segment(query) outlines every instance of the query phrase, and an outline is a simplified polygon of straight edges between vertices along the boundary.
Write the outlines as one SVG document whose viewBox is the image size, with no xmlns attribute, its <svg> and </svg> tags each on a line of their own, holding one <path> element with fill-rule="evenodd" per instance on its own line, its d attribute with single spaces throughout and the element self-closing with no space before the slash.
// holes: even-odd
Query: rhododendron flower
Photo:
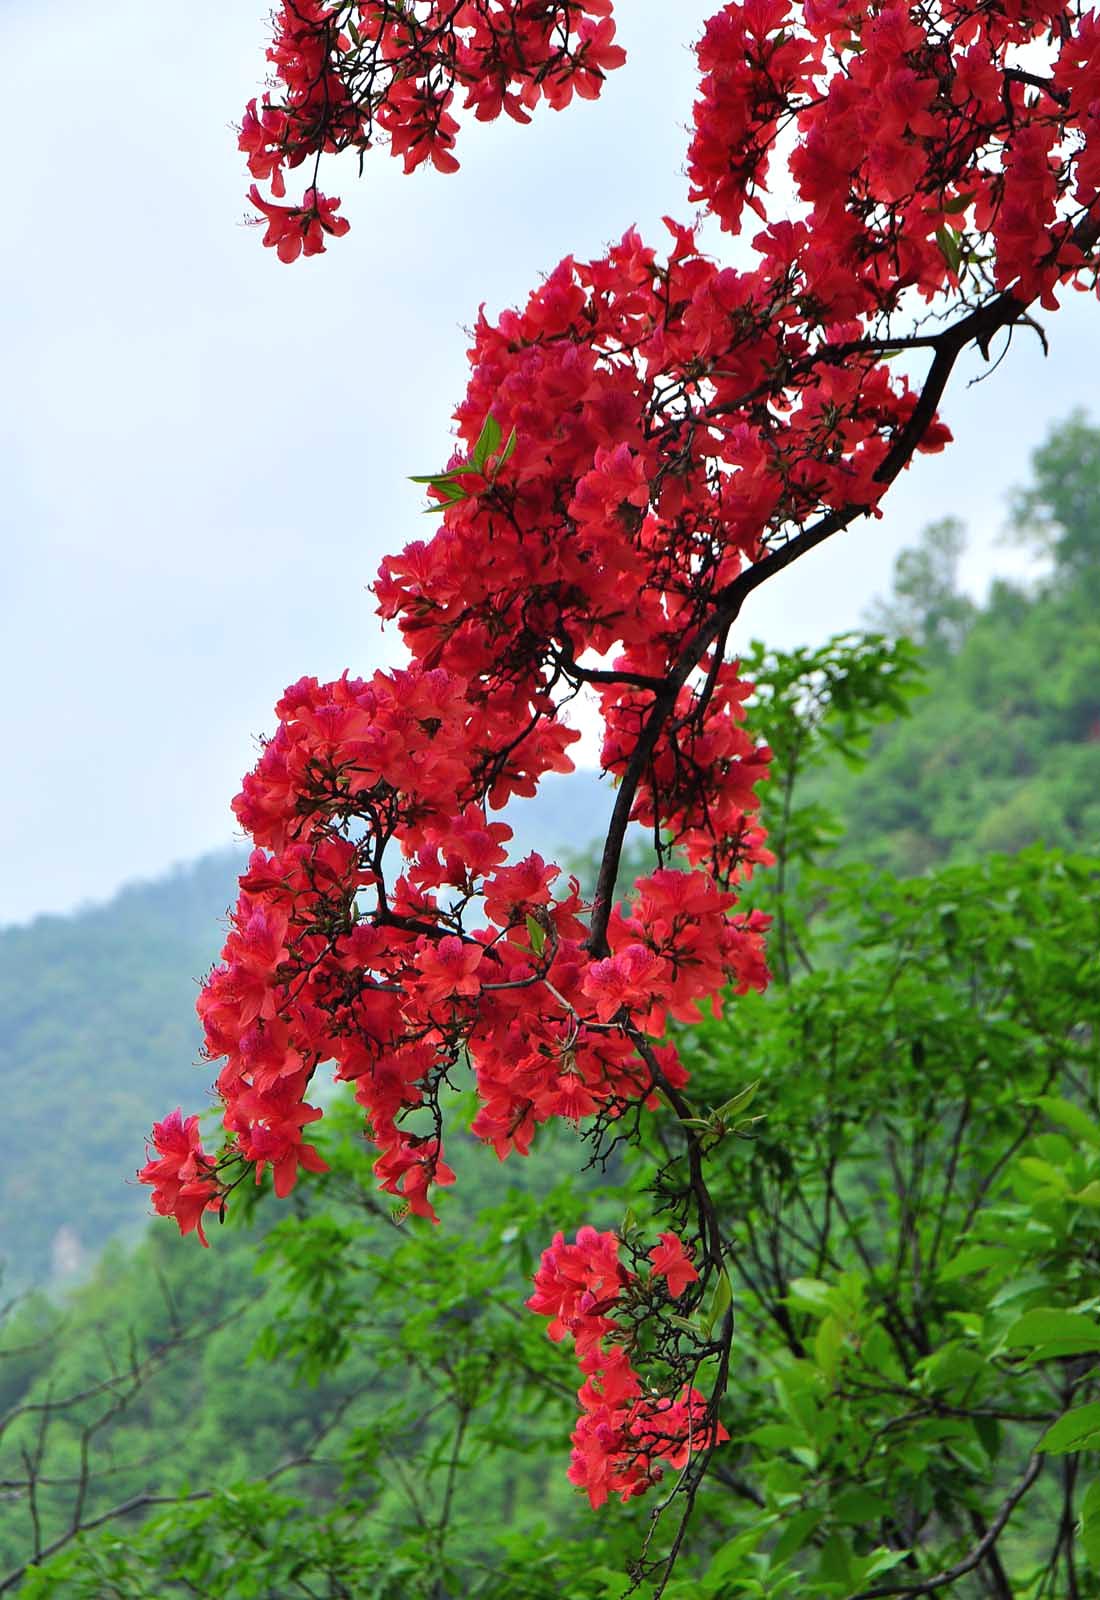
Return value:
<svg viewBox="0 0 1100 1600">
<path fill-rule="evenodd" d="M 688 1284 L 698 1280 L 699 1274 L 686 1255 L 681 1240 L 673 1232 L 664 1232 L 659 1235 L 660 1243 L 647 1253 L 652 1264 L 651 1274 L 652 1278 L 665 1277 L 670 1297 L 677 1299 Z"/>
<path fill-rule="evenodd" d="M 643 1400 L 633 1409 L 629 1425 L 631 1435 L 648 1458 L 665 1459 L 674 1470 L 681 1471 L 694 1451 L 711 1448 L 729 1438 L 728 1431 L 719 1423 L 706 1423 L 707 1401 L 699 1390 L 693 1387 L 684 1389 L 677 1398 L 663 1397 L 653 1400 Z"/>
<path fill-rule="evenodd" d="M 601 1233 L 588 1225 L 579 1230 L 574 1244 L 568 1245 L 560 1232 L 543 1255 L 535 1279 L 535 1291 L 526 1303 L 529 1309 L 552 1318 L 547 1333 L 558 1342 L 570 1332 L 583 1343 L 588 1341 L 592 1327 L 608 1325 L 605 1313 L 613 1307 L 629 1276 L 618 1262 L 619 1241 L 612 1232 Z"/>
<path fill-rule="evenodd" d="M 255 1086 L 239 1085 L 229 1097 L 224 1120 L 228 1130 L 235 1134 L 241 1154 L 255 1166 L 255 1181 L 259 1183 L 267 1166 L 272 1166 L 275 1192 L 283 1199 L 295 1185 L 299 1167 L 318 1173 L 328 1171 L 327 1165 L 312 1145 L 302 1141 L 303 1128 L 321 1117 L 321 1109 L 302 1102 L 304 1084 L 300 1073 L 297 1079 L 282 1076 L 264 1092 Z"/>
<path fill-rule="evenodd" d="M 628 945 L 612 957 L 593 963 L 584 981 L 585 992 L 594 1000 L 597 1018 L 607 1022 L 624 1008 L 630 1009 L 644 1006 L 648 1014 L 655 991 L 660 993 L 668 971 L 667 962 L 643 945 L 637 943 Z"/>
<path fill-rule="evenodd" d="M 374 1163 L 374 1171 L 384 1191 L 401 1197 L 410 1212 L 438 1224 L 439 1218 L 428 1198 L 428 1189 L 433 1185 L 443 1187 L 455 1183 L 455 1173 L 443 1160 L 439 1141 L 434 1138 L 420 1138 L 399 1133 L 396 1142 Z"/>
<path fill-rule="evenodd" d="M 293 262 L 301 253 L 307 256 L 323 253 L 325 249 L 324 235 L 341 236 L 348 231 L 349 222 L 335 214 L 341 203 L 338 198 L 328 198 L 312 188 L 306 189 L 301 206 L 283 206 L 264 200 L 254 183 L 249 190 L 249 198 L 252 204 L 268 221 L 263 241 L 266 246 L 275 248 L 280 261 Z"/>
<path fill-rule="evenodd" d="M 479 945 L 466 943 L 458 937 L 449 935 L 442 938 L 435 944 L 426 943 L 418 953 L 416 963 L 418 969 L 417 990 L 422 1001 L 428 1005 L 448 998 L 475 996 L 481 987 L 480 979 L 475 976 L 482 962 L 484 951 Z"/>
<path fill-rule="evenodd" d="M 685 1388 L 677 1397 L 647 1395 L 626 1351 L 615 1340 L 622 1330 L 615 1316 L 636 1279 L 618 1261 L 618 1236 L 583 1226 L 570 1246 L 560 1232 L 542 1256 L 528 1308 L 550 1318 L 547 1335 L 557 1343 L 571 1333 L 585 1380 L 577 1394 L 582 1410 L 572 1436 L 573 1449 L 568 1477 L 576 1486 L 584 1488 L 594 1509 L 615 1492 L 625 1502 L 658 1481 L 666 1464 L 679 1471 L 693 1452 L 710 1448 L 729 1437 L 724 1427 L 708 1419 L 708 1404 L 698 1390 Z M 675 1234 L 664 1233 L 650 1254 L 654 1275 L 665 1274 L 674 1299 L 697 1275 Z"/>
<path fill-rule="evenodd" d="M 138 1173 L 139 1180 L 153 1187 L 153 1205 L 158 1214 L 175 1217 L 182 1236 L 194 1230 L 203 1246 L 208 1245 L 201 1219 L 204 1211 L 219 1210 L 221 1189 L 214 1176 L 214 1161 L 203 1152 L 198 1128 L 199 1118 L 193 1115 L 184 1120 L 179 1107 L 162 1121 L 153 1124 L 152 1142 L 157 1153 Z"/>
</svg>

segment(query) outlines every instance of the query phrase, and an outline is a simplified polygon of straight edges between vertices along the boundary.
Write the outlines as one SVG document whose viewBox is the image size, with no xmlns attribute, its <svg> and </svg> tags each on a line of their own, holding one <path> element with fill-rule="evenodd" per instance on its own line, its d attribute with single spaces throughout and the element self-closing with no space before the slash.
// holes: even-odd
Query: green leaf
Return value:
<svg viewBox="0 0 1100 1600">
<path fill-rule="evenodd" d="M 760 1083 L 759 1079 L 749 1084 L 721 1106 L 717 1108 L 714 1114 L 715 1119 L 728 1123 L 739 1113 L 747 1108 L 758 1090 Z"/>
<path fill-rule="evenodd" d="M 457 479 L 459 474 L 470 471 L 469 468 L 459 467 L 448 473 L 414 476 L 409 481 L 427 485 L 444 497 L 443 503 L 428 507 L 424 514 L 437 514 L 446 510 L 449 505 L 457 503 L 467 498 L 465 492 Z"/>
<path fill-rule="evenodd" d="M 1066 1193 L 1069 1189 L 1069 1182 L 1062 1170 L 1036 1156 L 1020 1157 L 1018 1164 L 1019 1169 L 1037 1182 L 1059 1193 Z"/>
<path fill-rule="evenodd" d="M 821 1552 L 818 1571 L 820 1579 L 826 1582 L 849 1586 L 852 1577 L 849 1545 L 835 1530 L 829 1536 Z"/>
<path fill-rule="evenodd" d="M 795 1310 L 807 1312 L 812 1315 L 823 1316 L 832 1308 L 832 1290 L 830 1285 L 822 1280 L 811 1278 L 797 1278 L 791 1280 L 788 1288 L 787 1303 Z"/>
<path fill-rule="evenodd" d="M 835 1315 L 829 1315 L 824 1318 L 819 1327 L 814 1342 L 814 1355 L 816 1363 L 831 1385 L 834 1381 L 845 1341 L 843 1328 Z"/>
<path fill-rule="evenodd" d="M 1035 1447 L 1038 1451 L 1054 1454 L 1063 1454 L 1100 1447 L 1100 1402 L 1091 1402 L 1068 1411 L 1046 1430 Z"/>
<path fill-rule="evenodd" d="M 478 471 L 483 471 L 489 459 L 499 448 L 502 437 L 502 431 L 500 425 L 490 413 L 486 417 L 480 434 L 471 454 L 471 460 Z"/>
<path fill-rule="evenodd" d="M 1087 1561 L 1094 1572 L 1100 1572 L 1100 1479 L 1095 1479 L 1086 1490 L 1080 1504 L 1081 1524 L 1080 1535 L 1081 1543 Z"/>
<path fill-rule="evenodd" d="M 894 1569 L 909 1556 L 910 1550 L 893 1550 L 881 1548 L 875 1551 L 861 1563 L 862 1569 L 859 1582 L 866 1582 Z"/>
<path fill-rule="evenodd" d="M 1002 1430 L 1000 1422 L 995 1418 L 984 1416 L 977 1416 L 972 1420 L 975 1436 L 989 1461 L 994 1464 L 999 1460 L 1002 1440 Z"/>
<path fill-rule="evenodd" d="M 767 1451 L 805 1446 L 808 1440 L 802 1429 L 791 1423 L 782 1423 L 777 1422 L 763 1424 L 744 1436 L 745 1442 L 760 1445 Z"/>
<path fill-rule="evenodd" d="M 985 1270 L 989 1267 L 997 1264 L 1004 1265 L 1008 1260 L 1005 1249 L 1001 1246 L 980 1244 L 964 1247 L 945 1264 L 938 1274 L 940 1281 L 948 1283 Z"/>
<path fill-rule="evenodd" d="M 1066 1128 L 1080 1139 L 1094 1148 L 1100 1149 L 1100 1127 L 1080 1108 L 1061 1096 L 1038 1096 L 1033 1103 L 1042 1109 L 1049 1119 Z"/>
<path fill-rule="evenodd" d="M 529 913 L 526 917 L 526 925 L 532 950 L 536 956 L 541 955 L 545 944 L 546 934 L 542 925 Z"/>
<path fill-rule="evenodd" d="M 1092 1481 L 1082 1497 L 1080 1509 L 1082 1518 L 1086 1521 L 1093 1519 L 1100 1520 L 1100 1477 Z"/>
<path fill-rule="evenodd" d="M 928 1388 L 935 1391 L 970 1382 L 985 1365 L 984 1357 L 979 1352 L 957 1340 L 948 1340 L 922 1364 L 924 1378 Z"/>
<path fill-rule="evenodd" d="M 668 1322 L 697 1338 L 699 1331 L 698 1321 L 675 1314 L 666 1314 Z"/>
<path fill-rule="evenodd" d="M 723 1545 L 717 1550 L 706 1571 L 707 1592 L 715 1592 L 711 1586 L 719 1580 L 734 1580 L 744 1578 L 747 1566 L 746 1557 L 754 1551 L 765 1531 L 766 1524 L 757 1524 Z"/>
<path fill-rule="evenodd" d="M 1096 1518 L 1083 1524 L 1080 1535 L 1081 1543 L 1087 1561 L 1094 1573 L 1100 1572 L 1100 1518 Z"/>
<path fill-rule="evenodd" d="M 952 228 L 942 227 L 936 231 L 935 239 L 951 272 L 957 276 L 962 262 L 962 253 L 959 237 Z"/>
<path fill-rule="evenodd" d="M 862 1485 L 857 1485 L 839 1492 L 832 1500 L 830 1506 L 831 1513 L 836 1520 L 844 1524 L 856 1526 L 871 1524 L 889 1511 L 889 1503 L 878 1493 Z"/>
<path fill-rule="evenodd" d="M 942 211 L 947 214 L 955 214 L 965 211 L 974 199 L 974 192 L 968 192 L 942 201 Z"/>
<path fill-rule="evenodd" d="M 820 1509 L 810 1508 L 795 1513 L 786 1522 L 782 1533 L 770 1555 L 770 1566 L 774 1568 L 784 1563 L 805 1547 L 821 1523 L 824 1512 Z"/>
<path fill-rule="evenodd" d="M 1054 1309 L 1037 1308 L 1024 1314 L 1004 1334 L 1004 1345 L 1010 1349 L 1031 1349 L 1036 1360 L 1100 1351 L 1100 1321 L 1082 1314 Z"/>
<path fill-rule="evenodd" d="M 716 1327 L 729 1309 L 732 1303 L 732 1286 L 727 1272 L 723 1269 L 716 1282 L 705 1324 L 705 1336 L 710 1337 Z"/>
</svg>

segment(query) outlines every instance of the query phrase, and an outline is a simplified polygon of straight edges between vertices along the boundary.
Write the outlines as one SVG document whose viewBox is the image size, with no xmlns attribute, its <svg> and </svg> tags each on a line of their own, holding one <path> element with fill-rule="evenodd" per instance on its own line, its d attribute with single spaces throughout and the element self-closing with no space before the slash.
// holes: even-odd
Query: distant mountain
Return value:
<svg viewBox="0 0 1100 1600">
<path fill-rule="evenodd" d="M 844 822 L 843 857 L 871 862 L 903 875 L 997 851 L 1013 852 L 1037 840 L 1060 849 L 1097 850 L 1100 840 L 1100 561 L 1085 573 L 1059 571 L 1031 592 L 999 582 L 956 642 L 930 649 L 926 693 L 915 701 L 911 716 L 884 728 L 875 738 L 867 766 L 862 771 L 838 770 L 823 797 Z M 1100 548 L 1100 488 L 1097 484 L 1096 529 Z"/>
<path fill-rule="evenodd" d="M 140 1224 L 148 1210 L 147 1194 L 132 1181 L 151 1121 L 179 1104 L 201 1110 L 213 1073 L 198 1057 L 200 1037 L 193 1009 L 199 980 L 217 957 L 244 852 L 214 854 L 153 882 L 126 887 L 107 904 L 66 916 L 42 916 L 28 925 L 0 930 L 0 1082 L 6 1111 L 0 1126 L 0 1258 L 6 1265 L 6 1286 L 69 1279 L 96 1256 L 107 1238 Z M 506 818 L 515 830 L 513 857 L 536 849 L 546 857 L 581 851 L 604 829 L 615 791 L 590 771 L 549 777 L 534 799 L 510 806 Z"/>
<path fill-rule="evenodd" d="M 142 1218 L 147 1204 L 135 1185 L 126 1187 L 142 1155 L 142 1135 L 152 1118 L 181 1101 L 200 1103 L 210 1072 L 195 1067 L 199 1039 L 193 1011 L 197 979 L 212 962 L 222 938 L 221 920 L 232 897 L 236 856 L 222 852 L 153 883 L 126 888 L 108 904 L 67 917 L 49 916 L 0 933 L 0 1075 L 6 1112 L 0 1127 L 0 1251 L 10 1280 L 21 1283 L 70 1274 L 111 1235 Z"/>
</svg>

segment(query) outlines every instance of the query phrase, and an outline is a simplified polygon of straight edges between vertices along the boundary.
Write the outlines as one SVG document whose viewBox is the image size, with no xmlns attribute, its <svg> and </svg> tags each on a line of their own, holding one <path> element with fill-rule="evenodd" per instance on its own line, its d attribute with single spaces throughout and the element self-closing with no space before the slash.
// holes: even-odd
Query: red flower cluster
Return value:
<svg viewBox="0 0 1100 1600">
<path fill-rule="evenodd" d="M 709 1415 L 705 1398 L 691 1386 L 675 1397 L 643 1393 L 642 1381 L 616 1337 L 623 1329 L 611 1314 L 626 1300 L 646 1293 L 643 1284 L 618 1261 L 619 1241 L 615 1234 L 582 1227 L 571 1245 L 560 1232 L 543 1254 L 528 1308 L 551 1319 L 547 1333 L 556 1342 L 571 1334 L 585 1380 L 578 1394 L 582 1410 L 574 1434 L 569 1480 L 585 1489 L 594 1508 L 616 1492 L 624 1503 L 659 1481 L 666 1466 L 679 1471 L 694 1452 L 710 1448 L 728 1438 L 728 1432 Z M 651 1281 L 665 1275 L 670 1296 L 676 1299 L 697 1275 L 675 1233 L 662 1233 L 661 1244 L 650 1251 Z"/>
<path fill-rule="evenodd" d="M 968 0 L 943 0 L 932 8 L 871 0 L 732 0 L 710 22 L 697 52 L 703 76 L 688 164 L 693 192 L 732 233 L 739 230 L 746 204 L 768 222 L 763 196 L 778 129 L 793 122 L 798 134 L 788 166 L 804 208 L 803 220 L 770 227 L 754 241 L 767 263 L 791 272 L 801 305 L 823 322 L 894 311 L 904 290 L 913 286 L 926 300 L 988 272 L 995 286 L 1055 310 L 1054 287 L 1086 263 L 1073 235 L 1097 195 L 1097 122 L 1100 88 L 1096 16 L 1058 0 L 987 6 Z M 1028 72 L 1019 65 L 1023 47 L 1046 55 L 1046 72 Z"/>
<path fill-rule="evenodd" d="M 204 1247 L 208 1244 L 202 1224 L 202 1214 L 208 1210 L 218 1210 L 221 1202 L 221 1187 L 214 1175 L 215 1163 L 202 1149 L 197 1115 L 184 1119 L 178 1107 L 162 1121 L 153 1125 L 152 1142 L 157 1154 L 138 1173 L 139 1181 L 153 1186 L 153 1205 L 158 1214 L 175 1216 L 182 1235 L 195 1231 Z"/>
<path fill-rule="evenodd" d="M 313 187 L 307 188 L 301 206 L 282 206 L 263 199 L 254 183 L 248 191 L 252 204 L 269 220 L 263 243 L 275 247 L 280 260 L 287 262 L 295 260 L 300 254 L 311 255 L 324 252 L 324 235 L 341 236 L 348 231 L 349 223 L 335 214 L 340 204 L 339 199 L 330 199 L 320 194 Z"/>
<path fill-rule="evenodd" d="M 300 1166 L 319 1171 L 323 1164 L 303 1132 L 321 1113 L 303 1099 L 318 1065 L 331 1060 L 367 1113 L 380 1185 L 415 1213 L 435 1218 L 428 1188 L 454 1180 L 442 1157 L 436 1091 L 463 1051 L 473 1061 L 481 1103 L 473 1130 L 503 1155 L 527 1149 L 538 1122 L 616 1114 L 630 1101 L 654 1102 L 654 1078 L 622 1024 L 627 1016 L 656 1041 L 665 1033 L 665 1015 L 691 1016 L 730 981 L 743 988 L 765 984 L 761 918 L 730 915 L 734 899 L 705 873 L 665 869 L 639 882 L 637 900 L 611 919 L 607 958 L 593 959 L 576 882 L 555 896 L 560 870 L 534 855 L 512 866 L 507 861 L 508 826 L 487 821 L 484 802 L 530 792 L 543 772 L 570 767 L 565 751 L 576 734 L 552 718 L 552 701 L 513 682 L 477 686 L 444 669 L 417 667 L 364 680 L 300 681 L 279 702 L 279 727 L 233 807 L 257 843 L 223 951 L 198 1000 L 209 1057 L 224 1061 L 218 1080 L 231 1156 L 273 1172 L 277 1192 L 288 1193 Z M 686 1077 L 671 1044 L 655 1051 L 667 1083 L 682 1084 Z M 411 1132 L 406 1120 L 420 1107 L 432 1118 L 431 1131 Z M 158 1193 L 158 1209 L 172 1211 L 172 1192 Z M 404 857 L 401 871 L 389 865 L 395 847 Z"/>
<path fill-rule="evenodd" d="M 625 53 L 614 41 L 611 0 L 551 0 L 543 5 L 517 0 L 280 0 L 268 54 L 277 82 L 276 96 L 248 102 L 238 142 L 254 179 L 269 183 L 276 201 L 286 195 L 285 172 L 313 160 L 315 178 L 301 206 L 283 207 L 264 200 L 254 183 L 249 198 L 270 222 L 264 241 L 288 262 L 301 252 L 290 243 L 304 232 L 306 255 L 324 250 L 322 233 L 346 233 L 348 223 L 331 215 L 338 203 L 316 193 L 316 167 L 320 155 L 350 148 L 364 153 L 381 135 L 409 173 L 427 160 L 443 173 L 457 170 L 455 92 L 480 121 L 505 113 L 525 123 L 541 98 L 559 110 L 574 97 L 596 98 L 606 73 L 625 62 Z"/>
<path fill-rule="evenodd" d="M 280 1193 L 319 1159 L 303 1132 L 319 1113 L 304 1098 L 316 1067 L 331 1060 L 365 1107 L 383 1188 L 427 1216 L 432 1183 L 447 1182 L 437 1090 L 460 1057 L 473 1062 L 482 1104 L 473 1127 L 501 1155 L 528 1147 L 538 1122 L 613 1115 L 684 1079 L 673 1045 L 641 1046 L 722 993 L 764 985 L 763 917 L 737 914 L 736 886 L 768 853 L 753 810 L 768 757 L 743 728 L 747 686 L 725 654 L 731 596 L 793 533 L 877 506 L 918 397 L 885 363 L 889 334 L 871 332 L 911 286 L 926 295 L 948 291 L 963 270 L 964 226 L 986 231 L 995 279 L 1042 293 L 1067 266 L 1070 208 L 1094 203 L 1099 169 L 1085 141 L 1100 102 L 1096 22 L 1071 27 L 1057 5 L 1031 17 L 960 6 L 936 21 L 897 6 L 748 0 L 722 8 L 698 47 L 703 77 L 691 158 L 696 197 L 733 229 L 746 202 L 758 209 L 775 130 L 793 116 L 800 134 L 789 161 L 808 213 L 761 232 L 755 268 L 724 269 L 700 253 L 692 230 L 669 223 L 673 248 L 663 260 L 632 231 L 596 262 L 563 261 L 521 309 L 476 325 L 468 391 L 456 414 L 463 446 L 432 486 L 445 511 L 439 533 L 385 562 L 375 588 L 383 617 L 396 619 L 413 657 L 406 671 L 293 685 L 277 707 L 278 727 L 234 807 L 256 846 L 223 956 L 199 1002 L 230 1139 L 217 1171 L 239 1159 L 273 1172 Z M 612 60 L 608 0 L 583 6 L 347 4 L 286 0 L 271 53 L 290 108 L 265 107 L 247 126 L 255 169 L 279 187 L 286 127 L 313 124 L 334 149 L 361 115 L 341 70 L 359 51 L 377 48 L 403 98 L 428 82 L 444 56 L 483 115 L 590 88 Z M 677 851 L 615 911 L 617 849 L 611 841 L 592 913 L 551 863 L 507 859 L 508 830 L 488 813 L 570 765 L 563 704 L 586 682 L 598 688 L 606 730 L 601 764 L 620 781 L 619 809 Z M 341 223 L 314 189 L 305 208 L 271 208 L 271 238 L 286 255 L 315 250 Z M 1005 53 L 1049 33 L 1054 76 L 1036 88 Z M 938 450 L 948 432 L 924 415 L 914 442 Z M 382 124 L 396 113 L 384 95 L 373 103 Z"/>
</svg>

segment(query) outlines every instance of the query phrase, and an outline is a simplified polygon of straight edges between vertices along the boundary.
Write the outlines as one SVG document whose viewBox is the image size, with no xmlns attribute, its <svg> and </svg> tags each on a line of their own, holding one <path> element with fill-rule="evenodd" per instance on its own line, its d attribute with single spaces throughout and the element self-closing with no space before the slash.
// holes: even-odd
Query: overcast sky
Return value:
<svg viewBox="0 0 1100 1600">
<path fill-rule="evenodd" d="M 450 413 L 465 384 L 464 329 L 484 300 L 492 311 L 518 301 L 563 254 L 592 255 L 634 222 L 655 239 L 663 212 L 687 217 L 683 127 L 693 98 L 690 44 L 715 0 L 619 0 L 620 35 L 631 56 L 597 105 L 464 131 L 459 175 L 402 177 L 397 162 L 377 151 L 358 181 L 353 162 L 324 186 L 342 195 L 353 231 L 321 257 L 285 267 L 242 222 L 246 180 L 232 125 L 262 77 L 263 0 L 194 0 L 184 9 L 134 0 L 0 1 L 0 51 L 8 67 L 4 187 L 9 243 L 0 259 L 5 364 L 0 410 L 3 540 L 4 780 L 0 794 L 0 924 L 72 907 L 234 838 L 228 805 L 283 686 L 305 672 L 367 671 L 398 658 L 392 632 L 382 635 L 365 587 L 383 554 L 424 533 L 418 492 L 405 478 L 443 464 L 450 453 Z M 1100 355 L 1100 312 L 1079 295 L 1051 322 L 1052 358 L 1024 335 L 995 375 L 975 390 L 957 383 L 944 412 L 959 441 L 945 456 L 923 460 L 888 497 L 886 519 L 847 533 L 754 597 L 743 628 L 780 644 L 815 641 L 857 623 L 868 601 L 887 586 L 895 553 L 929 520 L 953 511 L 969 521 L 975 538 L 965 574 L 975 593 L 1019 558 L 995 546 L 1005 486 L 1026 475 L 1028 453 L 1075 402 L 1087 406 Z"/>
</svg>

